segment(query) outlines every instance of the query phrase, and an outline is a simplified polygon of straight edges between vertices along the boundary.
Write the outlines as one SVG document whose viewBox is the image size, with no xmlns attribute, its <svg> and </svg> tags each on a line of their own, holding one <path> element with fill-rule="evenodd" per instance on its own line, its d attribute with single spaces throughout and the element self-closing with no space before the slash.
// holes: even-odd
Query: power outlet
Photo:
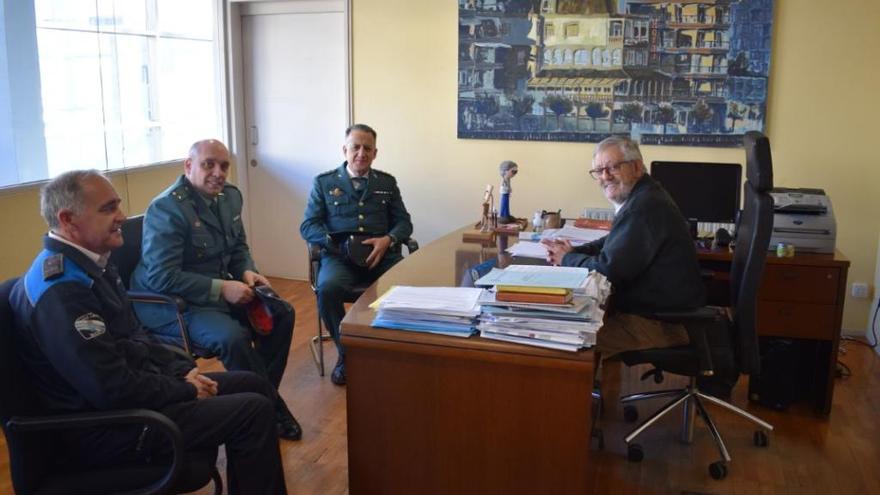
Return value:
<svg viewBox="0 0 880 495">
<path fill-rule="evenodd" d="M 860 282 L 853 282 L 851 288 L 851 296 L 854 298 L 868 298 L 869 294 L 868 293 L 868 284 Z"/>
</svg>

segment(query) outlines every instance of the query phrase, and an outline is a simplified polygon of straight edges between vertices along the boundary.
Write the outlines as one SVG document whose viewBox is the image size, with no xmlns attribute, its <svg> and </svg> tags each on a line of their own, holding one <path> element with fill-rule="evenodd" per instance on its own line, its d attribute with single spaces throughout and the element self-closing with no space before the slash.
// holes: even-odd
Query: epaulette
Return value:
<svg viewBox="0 0 880 495">
<path fill-rule="evenodd" d="M 377 169 L 373 168 L 371 170 L 379 175 L 381 175 L 393 178 L 394 176 L 391 174 L 387 172 Z"/>
<path fill-rule="evenodd" d="M 58 277 L 64 273 L 64 257 L 62 253 L 57 253 L 44 258 L 42 265 L 42 276 L 44 281 L 50 280 Z"/>
<path fill-rule="evenodd" d="M 333 169 L 326 171 L 317 175 L 318 178 L 330 175 L 336 173 L 337 169 Z"/>
<path fill-rule="evenodd" d="M 185 184 L 181 184 L 180 186 L 172 190 L 170 194 L 174 199 L 178 201 L 182 201 L 188 198 L 190 194 L 190 187 Z"/>
</svg>

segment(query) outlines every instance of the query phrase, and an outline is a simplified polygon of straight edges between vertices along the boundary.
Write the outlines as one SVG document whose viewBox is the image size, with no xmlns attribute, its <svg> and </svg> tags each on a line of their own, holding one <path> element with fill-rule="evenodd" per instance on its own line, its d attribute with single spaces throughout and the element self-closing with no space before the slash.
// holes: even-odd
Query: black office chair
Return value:
<svg viewBox="0 0 880 495">
<path fill-rule="evenodd" d="M 187 304 L 182 298 L 163 295 L 158 293 L 130 290 L 130 279 L 141 258 L 143 221 L 144 215 L 137 215 L 128 218 L 122 225 L 124 244 L 111 253 L 110 260 L 117 268 L 119 275 L 128 291 L 129 299 L 134 303 L 153 304 L 164 305 L 175 311 L 180 332 L 180 339 L 171 340 L 159 337 L 164 342 L 183 347 L 185 351 L 195 358 L 210 358 L 214 356 L 209 350 L 193 345 L 190 340 L 183 314 L 186 310 Z"/>
<path fill-rule="evenodd" d="M 722 459 L 709 465 L 710 476 L 721 480 L 727 475 L 727 464 L 731 459 L 723 440 L 703 404 L 707 401 L 747 418 L 761 427 L 754 435 L 754 444 L 763 447 L 769 445 L 766 432 L 774 430 L 771 425 L 743 410 L 700 390 L 700 383 L 722 370 L 752 374 L 760 373 L 756 323 L 757 292 L 761 281 L 773 224 L 773 202 L 769 192 L 773 187 L 771 158 L 769 140 L 757 131 L 745 134 L 744 142 L 747 158 L 747 180 L 744 186 L 744 200 L 731 267 L 731 298 L 729 312 L 725 309 L 708 307 L 693 311 L 660 313 L 653 315 L 656 319 L 685 324 L 691 343 L 687 346 L 624 352 L 619 356 L 628 366 L 650 363 L 659 371 L 688 376 L 690 380 L 687 388 L 634 394 L 620 398 L 625 405 L 624 417 L 634 422 L 638 413 L 630 403 L 651 398 L 672 397 L 669 403 L 646 419 L 626 437 L 628 460 L 638 462 L 644 457 L 642 447 L 632 441 L 647 428 L 682 403 L 684 410 L 684 418 L 681 436 L 683 442 L 690 443 L 692 439 L 695 407 L 713 436 Z"/>
<path fill-rule="evenodd" d="M 333 339 L 329 333 L 325 332 L 322 320 L 319 313 L 317 319 L 317 335 L 310 340 L 310 349 L 320 376 L 324 376 L 325 372 L 323 346 L 323 342 Z M 310 286 L 316 298 L 316 306 L 317 304 L 317 283 L 320 267 L 321 253 L 322 249 L 319 245 L 308 243 L 309 261 L 309 278 Z M 344 303 L 353 303 L 360 297 L 369 286 L 369 284 L 354 287 L 350 298 L 346 299 Z M 408 239 L 400 243 L 402 246 L 406 246 L 409 254 L 411 254 L 418 250 L 419 246 L 417 241 L 413 239 Z"/>
<path fill-rule="evenodd" d="M 35 393 L 31 376 L 15 351 L 13 332 L 14 319 L 8 298 L 16 279 L 11 279 L 0 285 L 0 419 L 5 433 L 13 488 L 18 495 L 40 494 L 177 493 L 196 491 L 213 479 L 215 495 L 222 493 L 222 480 L 216 466 L 217 448 L 185 453 L 181 432 L 169 418 L 157 412 L 144 409 L 135 409 L 52 415 L 46 412 Z M 60 457 L 64 450 L 56 440 L 59 432 L 77 428 L 91 428 L 122 424 L 149 425 L 155 431 L 168 437 L 172 447 L 172 459 L 170 464 L 135 463 L 92 469 L 73 468 Z"/>
</svg>

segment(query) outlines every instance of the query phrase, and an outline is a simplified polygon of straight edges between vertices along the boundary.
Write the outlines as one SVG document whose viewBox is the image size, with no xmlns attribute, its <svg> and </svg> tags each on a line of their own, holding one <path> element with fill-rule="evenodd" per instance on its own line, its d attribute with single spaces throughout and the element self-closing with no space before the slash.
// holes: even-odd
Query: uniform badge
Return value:
<svg viewBox="0 0 880 495">
<path fill-rule="evenodd" d="M 328 192 L 333 196 L 336 197 L 342 196 L 343 195 L 343 191 L 338 187 L 337 187 Z"/>
<path fill-rule="evenodd" d="M 77 318 L 74 323 L 75 328 L 84 340 L 90 340 L 103 334 L 106 332 L 106 326 L 104 320 L 98 315 L 94 313 L 86 313 Z"/>
<path fill-rule="evenodd" d="M 197 221 L 194 221 L 194 227 L 198 227 L 197 228 L 201 226 L 201 222 L 199 220 L 195 220 Z"/>
<path fill-rule="evenodd" d="M 49 280 L 56 277 L 64 272 L 64 256 L 60 253 L 56 253 L 44 259 L 42 266 L 42 274 L 44 280 Z"/>
</svg>

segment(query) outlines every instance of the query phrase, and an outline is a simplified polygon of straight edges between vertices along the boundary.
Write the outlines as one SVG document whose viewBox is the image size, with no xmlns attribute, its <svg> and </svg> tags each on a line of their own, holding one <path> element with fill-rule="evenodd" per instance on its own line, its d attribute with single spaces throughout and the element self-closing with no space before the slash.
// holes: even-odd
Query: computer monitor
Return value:
<svg viewBox="0 0 880 495">
<path fill-rule="evenodd" d="M 652 161 L 650 175 L 666 189 L 678 206 L 685 218 L 696 219 L 700 222 L 735 223 L 740 203 L 742 168 L 740 164 L 721 163 Z"/>
</svg>

